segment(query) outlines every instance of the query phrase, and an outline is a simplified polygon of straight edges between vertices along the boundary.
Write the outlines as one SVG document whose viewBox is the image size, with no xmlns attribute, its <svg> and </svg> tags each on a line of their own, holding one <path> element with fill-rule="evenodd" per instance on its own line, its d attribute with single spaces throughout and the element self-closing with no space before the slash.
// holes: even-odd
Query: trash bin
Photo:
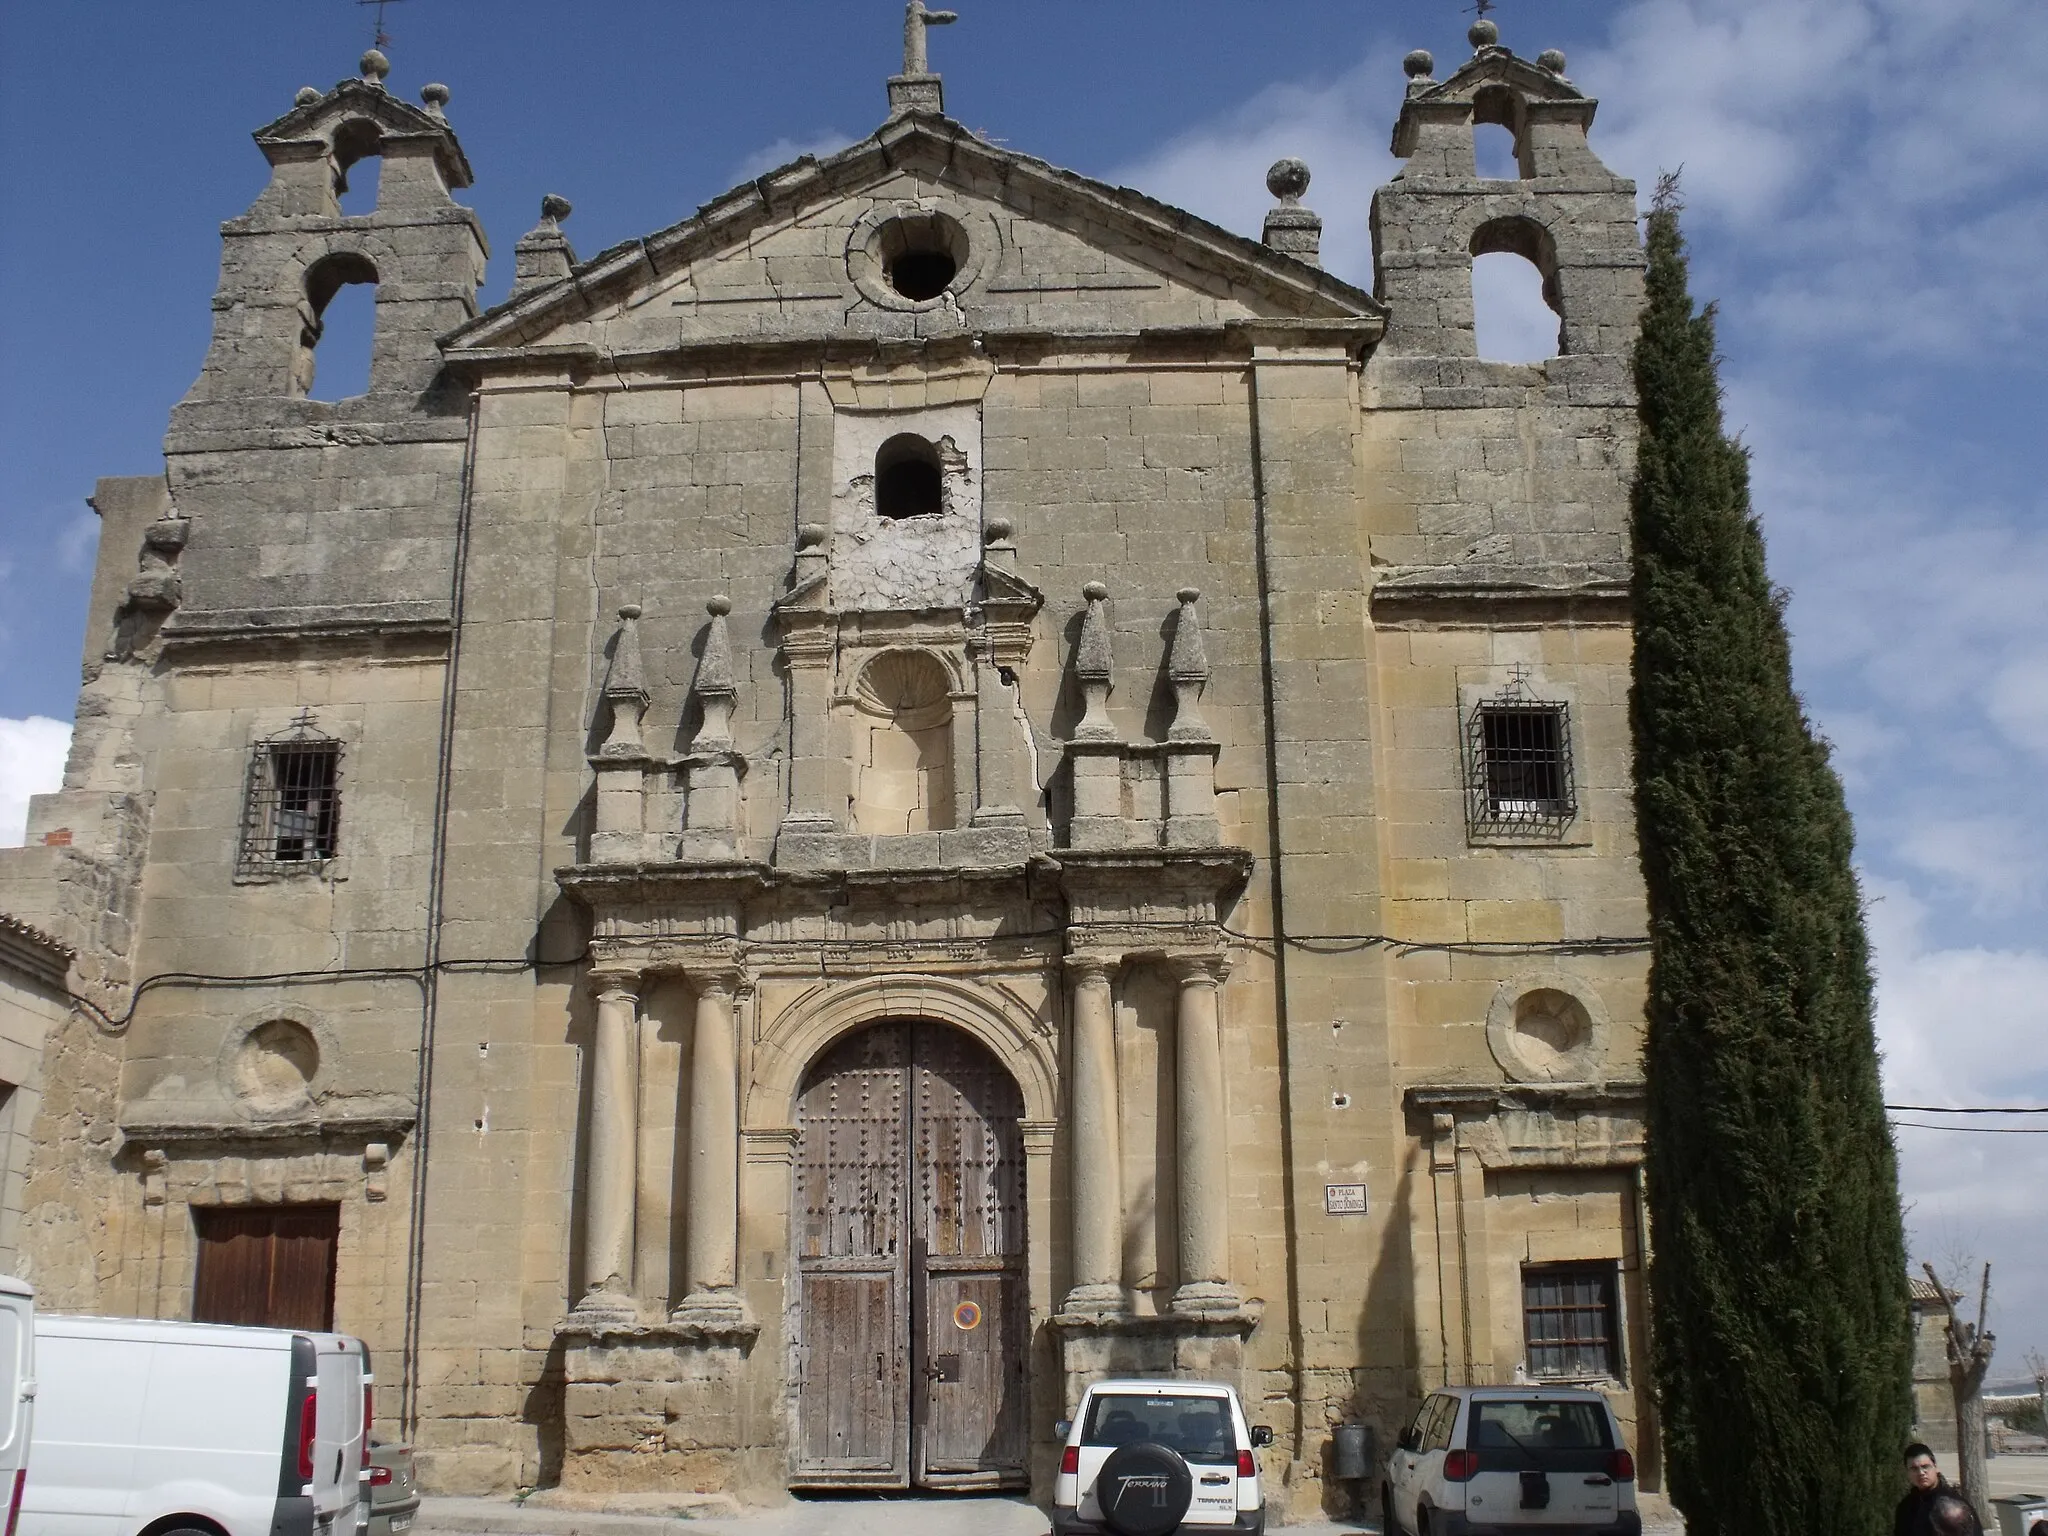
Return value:
<svg viewBox="0 0 2048 1536">
<path fill-rule="evenodd" d="M 2048 1521 L 2048 1497 L 2034 1494 L 2019 1494 L 1996 1498 L 1991 1501 L 1998 1522 L 1999 1536 L 2030 1536 L 2037 1522 Z"/>
<path fill-rule="evenodd" d="M 1334 1426 L 1333 1433 L 1332 1474 L 1338 1481 L 1368 1479 L 1372 1474 L 1371 1434 L 1368 1426 L 1356 1423 L 1345 1423 Z"/>
</svg>

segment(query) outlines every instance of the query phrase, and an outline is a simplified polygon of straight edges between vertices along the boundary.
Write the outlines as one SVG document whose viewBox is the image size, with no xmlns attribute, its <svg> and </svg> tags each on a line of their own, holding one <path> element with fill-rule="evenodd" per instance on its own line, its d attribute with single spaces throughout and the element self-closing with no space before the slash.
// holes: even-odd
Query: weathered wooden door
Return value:
<svg viewBox="0 0 2048 1536">
<path fill-rule="evenodd" d="M 1020 1095 L 1006 1071 L 977 1041 L 945 1025 L 905 1022 L 873 1026 L 839 1044 L 814 1067 L 801 1094 L 795 1207 L 797 1444 L 793 1482 L 799 1486 L 1004 1486 L 1025 1484 L 1025 1250 Z"/>
<path fill-rule="evenodd" d="M 193 1211 L 198 1244 L 192 1320 L 325 1331 L 332 1328 L 339 1209 L 333 1205 L 197 1208 Z"/>
</svg>

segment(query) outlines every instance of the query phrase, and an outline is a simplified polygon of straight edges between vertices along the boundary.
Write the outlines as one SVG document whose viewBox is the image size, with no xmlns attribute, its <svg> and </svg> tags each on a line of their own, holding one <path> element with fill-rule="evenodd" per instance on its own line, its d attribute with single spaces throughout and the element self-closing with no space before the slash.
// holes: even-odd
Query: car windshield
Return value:
<svg viewBox="0 0 2048 1536">
<path fill-rule="evenodd" d="M 1092 1447 L 1115 1447 L 1147 1441 L 1170 1447 L 1191 1462 L 1234 1465 L 1236 1454 L 1227 1400 L 1218 1396 L 1104 1394 L 1093 1397 L 1083 1429 L 1081 1444 Z"/>
<path fill-rule="evenodd" d="M 1468 1443 L 1472 1449 L 1573 1450 L 1603 1450 L 1611 1447 L 1606 1414 L 1598 1403 L 1580 1400 L 1480 1401 L 1474 1403 Z"/>
</svg>

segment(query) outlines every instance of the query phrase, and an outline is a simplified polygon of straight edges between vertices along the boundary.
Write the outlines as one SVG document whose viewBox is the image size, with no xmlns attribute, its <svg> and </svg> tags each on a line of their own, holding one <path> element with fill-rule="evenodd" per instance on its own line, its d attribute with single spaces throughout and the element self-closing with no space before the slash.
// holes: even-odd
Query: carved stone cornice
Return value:
<svg viewBox="0 0 2048 1536">
<path fill-rule="evenodd" d="M 1643 1161 L 1647 1106 L 1646 1085 L 1637 1078 L 1601 1082 L 1412 1084 L 1403 1093 L 1403 1106 L 1412 1121 L 1428 1121 L 1420 1134 L 1437 1143 L 1439 1164 L 1455 1150 L 1470 1153 L 1485 1168 L 1586 1167 L 1629 1168 Z"/>
<path fill-rule="evenodd" d="M 128 1120 L 118 1126 L 126 1145 L 147 1147 L 294 1143 L 357 1144 L 400 1141 L 411 1131 L 417 1120 L 416 1113 L 404 1113 L 265 1121 L 236 1121 Z"/>
<path fill-rule="evenodd" d="M 1221 921 L 1247 881 L 1255 861 L 1251 851 L 1238 847 L 1219 847 L 1154 849 L 1058 850 L 1045 858 L 1055 869 L 1069 908 L 1068 948 L 1075 952 L 1220 954 L 1226 942 Z"/>
</svg>

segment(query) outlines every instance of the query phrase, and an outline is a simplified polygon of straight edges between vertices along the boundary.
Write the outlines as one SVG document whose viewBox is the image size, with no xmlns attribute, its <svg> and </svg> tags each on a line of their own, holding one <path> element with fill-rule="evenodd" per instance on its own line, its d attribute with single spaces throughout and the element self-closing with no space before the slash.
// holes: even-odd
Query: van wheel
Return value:
<svg viewBox="0 0 2048 1536">
<path fill-rule="evenodd" d="M 1384 1528 L 1388 1536 L 1405 1536 L 1396 1513 L 1390 1484 L 1382 1483 L 1380 1491 Z"/>
<path fill-rule="evenodd" d="M 1416 1522 L 1416 1536 L 1429 1536 L 1430 1527 L 1429 1513 L 1426 1508 L 1418 1507 Z"/>
</svg>

